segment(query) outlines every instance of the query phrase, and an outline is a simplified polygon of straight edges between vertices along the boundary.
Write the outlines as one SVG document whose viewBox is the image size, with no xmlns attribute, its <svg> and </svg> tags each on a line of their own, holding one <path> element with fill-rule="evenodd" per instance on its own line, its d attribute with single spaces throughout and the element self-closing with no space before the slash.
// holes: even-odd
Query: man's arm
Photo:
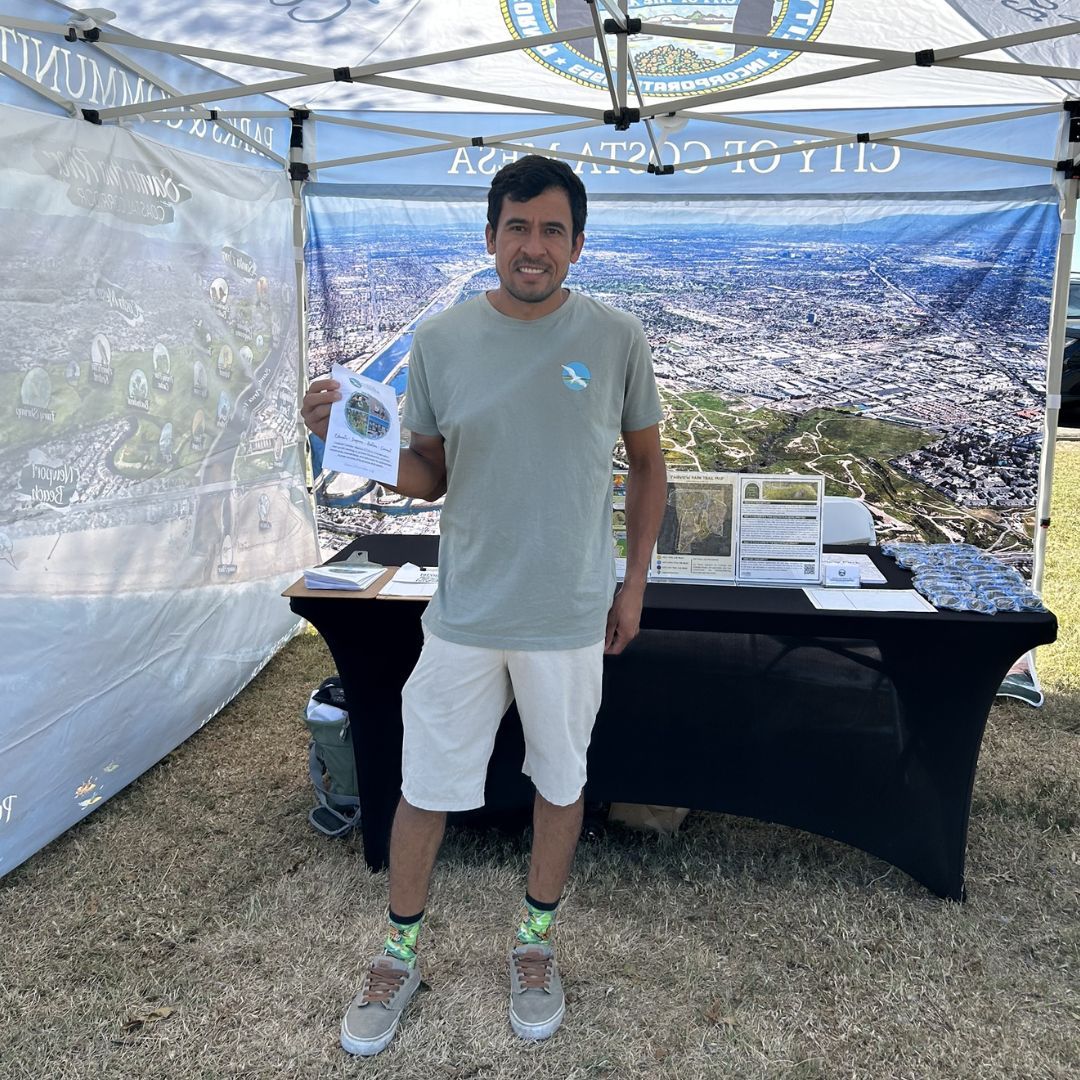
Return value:
<svg viewBox="0 0 1080 1080">
<path fill-rule="evenodd" d="M 430 500 L 438 499 L 446 490 L 446 470 L 444 441 L 441 436 L 428 436 L 412 432 L 409 447 L 400 450 L 398 480 L 394 486 L 382 485 L 405 496 Z M 331 405 L 341 399 L 340 384 L 329 378 L 312 381 L 303 399 L 301 413 L 305 425 L 325 442 Z"/>
<path fill-rule="evenodd" d="M 622 433 L 629 467 L 625 505 L 627 540 L 627 560 L 625 577 L 608 614 L 605 653 L 620 654 L 638 633 L 649 563 L 663 516 L 666 500 L 666 468 L 660 444 L 658 424 L 640 430 Z"/>
</svg>

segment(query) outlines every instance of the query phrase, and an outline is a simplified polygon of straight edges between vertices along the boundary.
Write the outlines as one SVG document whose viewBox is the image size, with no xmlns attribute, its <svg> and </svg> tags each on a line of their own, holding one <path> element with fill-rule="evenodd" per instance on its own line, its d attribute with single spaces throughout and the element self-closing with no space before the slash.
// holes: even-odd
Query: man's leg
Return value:
<svg viewBox="0 0 1080 1080">
<path fill-rule="evenodd" d="M 445 831 L 446 812 L 425 810 L 412 806 L 402 796 L 396 810 L 391 833 L 389 874 L 390 886 L 390 910 L 403 916 L 423 912 L 426 905 L 433 866 Z"/>
<path fill-rule="evenodd" d="M 532 850 L 528 882 L 515 941 L 510 958 L 511 999 L 510 1020 L 516 1034 L 527 1040 L 545 1039 L 554 1033 L 561 1024 L 565 1008 L 563 992 L 551 938 L 558 904 L 567 879 L 579 838 L 583 815 L 583 795 L 568 805 L 553 804 L 537 791 L 534 802 Z"/>
<path fill-rule="evenodd" d="M 528 1040 L 545 1039 L 554 1033 L 562 1022 L 565 1004 L 552 938 L 557 908 L 579 840 L 583 816 L 583 789 L 586 777 L 586 754 L 601 695 L 603 641 L 585 648 L 532 653 L 512 652 L 509 665 L 526 743 L 525 771 L 532 778 L 537 792 L 534 802 L 532 857 L 520 922 L 510 957 L 510 1022 L 516 1034 Z"/>
<path fill-rule="evenodd" d="M 557 903 L 562 895 L 579 839 L 583 817 L 583 795 L 568 806 L 559 806 L 549 802 L 537 792 L 534 802 L 532 851 L 527 888 L 530 897 L 545 904 Z"/>
<path fill-rule="evenodd" d="M 360 989 L 342 1020 L 341 1043 L 346 1052 L 366 1056 L 380 1052 L 392 1039 L 401 1015 L 421 982 L 416 955 L 416 947 L 433 867 L 445 828 L 446 813 L 415 808 L 402 797 L 399 801 L 391 832 L 390 855 L 390 893 L 388 934 L 381 954 L 372 959 Z"/>
<path fill-rule="evenodd" d="M 369 1055 L 377 1053 L 390 1043 L 402 1013 L 421 982 L 416 947 L 433 868 L 444 832 L 447 808 L 464 810 L 482 805 L 486 768 L 499 720 L 511 701 L 510 683 L 500 651 L 461 647 L 429 635 L 417 665 L 402 691 L 404 737 L 402 759 L 403 792 L 392 825 L 390 851 L 390 904 L 388 934 L 381 954 L 371 960 L 360 989 L 342 1020 L 341 1044 L 348 1053 Z"/>
</svg>

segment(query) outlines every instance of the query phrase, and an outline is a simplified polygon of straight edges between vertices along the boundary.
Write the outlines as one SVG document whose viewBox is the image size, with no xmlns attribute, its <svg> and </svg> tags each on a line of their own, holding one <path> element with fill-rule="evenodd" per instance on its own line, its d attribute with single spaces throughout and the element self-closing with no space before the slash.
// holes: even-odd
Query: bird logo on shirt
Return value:
<svg viewBox="0 0 1080 1080">
<path fill-rule="evenodd" d="M 591 378 L 591 373 L 585 365 L 579 362 L 574 362 L 562 365 L 562 378 L 565 386 L 572 391 L 582 391 L 586 389 Z"/>
</svg>

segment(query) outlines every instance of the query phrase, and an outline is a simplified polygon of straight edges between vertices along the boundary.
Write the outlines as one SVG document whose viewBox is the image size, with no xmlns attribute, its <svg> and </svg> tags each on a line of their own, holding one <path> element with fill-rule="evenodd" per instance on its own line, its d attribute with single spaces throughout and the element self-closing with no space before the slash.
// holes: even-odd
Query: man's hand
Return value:
<svg viewBox="0 0 1080 1080">
<path fill-rule="evenodd" d="M 328 423 L 332 403 L 341 400 L 340 385 L 337 381 L 329 378 L 323 378 L 311 382 L 302 402 L 301 411 L 302 419 L 310 431 L 325 441 L 327 433 Z"/>
<path fill-rule="evenodd" d="M 644 585 L 629 584 L 624 582 L 615 596 L 608 614 L 604 650 L 605 654 L 616 655 L 620 654 L 638 634 L 644 593 Z"/>
</svg>

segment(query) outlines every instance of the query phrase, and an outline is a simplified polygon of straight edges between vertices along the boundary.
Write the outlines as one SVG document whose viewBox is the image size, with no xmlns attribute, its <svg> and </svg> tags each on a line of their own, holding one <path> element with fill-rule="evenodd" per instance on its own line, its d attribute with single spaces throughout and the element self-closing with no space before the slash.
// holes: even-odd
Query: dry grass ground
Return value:
<svg viewBox="0 0 1080 1080">
<path fill-rule="evenodd" d="M 308 689 L 333 667 L 318 638 L 296 639 L 216 720 L 132 786 L 0 882 L 0 1072 L 3 1080 L 347 1077 L 497 1080 L 635 1078 L 1075 1078 L 1080 1070 L 1080 680 L 1077 672 L 1080 444 L 1061 446 L 1047 597 L 1062 621 L 1060 643 L 1039 655 L 1048 703 L 1041 711 L 1007 700 L 993 709 L 976 783 L 968 856 L 968 903 L 942 903 L 898 871 L 859 852 L 800 832 L 718 815 L 693 815 L 671 841 L 618 829 L 581 849 L 562 911 L 559 938 L 570 1008 L 564 1028 L 546 1045 L 522 1045 L 511 1035 L 505 1014 L 504 951 L 520 894 L 527 853 L 523 837 L 452 831 L 440 859 L 423 941 L 426 984 L 390 1049 L 374 1060 L 351 1060 L 337 1048 L 338 1016 L 353 992 L 358 964 L 380 938 L 386 882 L 365 869 L 356 841 L 325 841 L 309 829 L 304 729 L 298 720 Z"/>
</svg>

